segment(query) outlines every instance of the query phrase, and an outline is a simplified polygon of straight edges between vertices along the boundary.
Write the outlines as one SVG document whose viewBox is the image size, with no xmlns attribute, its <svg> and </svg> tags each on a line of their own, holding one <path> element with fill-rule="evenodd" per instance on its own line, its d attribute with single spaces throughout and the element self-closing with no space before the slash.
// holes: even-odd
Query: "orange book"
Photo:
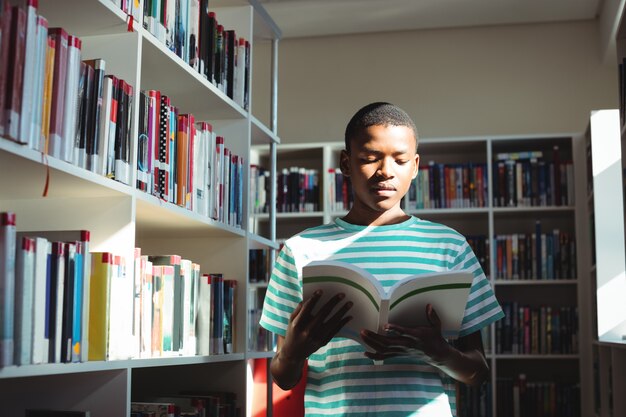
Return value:
<svg viewBox="0 0 626 417">
<path fill-rule="evenodd" d="M 188 134 L 189 128 L 188 121 L 189 123 L 188 115 L 179 115 L 178 120 L 178 132 L 176 146 L 177 146 L 176 175 L 176 204 L 183 207 L 186 207 L 187 185 L 188 159 L 188 143 L 189 139 Z"/>
<path fill-rule="evenodd" d="M 50 113 L 52 94 L 52 87 L 54 72 L 54 66 L 56 46 L 56 42 L 54 38 L 48 37 L 48 45 L 46 57 L 46 64 L 44 84 L 42 113 L 41 142 L 39 148 L 43 153 L 48 154 L 50 117 Z"/>
</svg>

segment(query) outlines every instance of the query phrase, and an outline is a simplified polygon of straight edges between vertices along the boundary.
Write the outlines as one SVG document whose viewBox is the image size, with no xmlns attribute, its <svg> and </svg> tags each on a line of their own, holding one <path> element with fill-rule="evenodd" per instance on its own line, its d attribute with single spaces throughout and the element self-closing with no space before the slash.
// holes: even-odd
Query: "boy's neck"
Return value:
<svg viewBox="0 0 626 417">
<path fill-rule="evenodd" d="M 354 225 L 367 226 L 380 226 L 398 224 L 408 220 L 411 216 L 407 215 L 403 210 L 399 208 L 396 210 L 390 210 L 383 212 L 365 211 L 356 209 L 353 207 L 346 216 L 341 219 L 346 222 Z"/>
</svg>

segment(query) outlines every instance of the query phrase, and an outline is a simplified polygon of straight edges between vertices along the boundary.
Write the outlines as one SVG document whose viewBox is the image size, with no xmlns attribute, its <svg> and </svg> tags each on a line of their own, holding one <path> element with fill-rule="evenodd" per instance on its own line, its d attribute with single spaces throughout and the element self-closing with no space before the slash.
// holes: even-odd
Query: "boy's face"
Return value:
<svg viewBox="0 0 626 417">
<path fill-rule="evenodd" d="M 418 172 L 419 156 L 416 151 L 416 139 L 411 128 L 404 126 L 387 126 L 375 125 L 366 129 L 361 136 L 352 140 L 350 153 L 343 151 L 341 157 L 341 168 L 344 175 L 349 176 L 352 184 L 354 195 L 354 202 L 352 214 L 357 215 L 366 223 L 374 219 L 387 220 L 393 219 L 397 215 L 405 215 L 400 207 L 401 198 L 408 192 L 411 181 L 416 177 Z"/>
</svg>

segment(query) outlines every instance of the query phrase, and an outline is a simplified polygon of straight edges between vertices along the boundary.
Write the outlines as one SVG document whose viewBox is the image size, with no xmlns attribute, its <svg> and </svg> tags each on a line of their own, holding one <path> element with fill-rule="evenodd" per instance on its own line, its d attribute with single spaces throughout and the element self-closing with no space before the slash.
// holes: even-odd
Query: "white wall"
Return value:
<svg viewBox="0 0 626 417">
<path fill-rule="evenodd" d="M 603 61 L 597 20 L 580 22 L 414 31 L 282 40 L 279 49 L 279 85 L 278 132 L 283 143 L 342 140 L 345 124 L 359 107 L 373 101 L 390 101 L 404 108 L 415 120 L 421 137 L 526 134 L 583 131 L 587 125 L 590 109 L 618 107 L 617 71 L 614 60 Z M 262 89 L 253 81 L 253 110 L 260 120 L 267 122 L 269 113 L 268 89 Z M 254 79 L 268 77 L 269 65 L 260 50 L 255 55 Z"/>
</svg>

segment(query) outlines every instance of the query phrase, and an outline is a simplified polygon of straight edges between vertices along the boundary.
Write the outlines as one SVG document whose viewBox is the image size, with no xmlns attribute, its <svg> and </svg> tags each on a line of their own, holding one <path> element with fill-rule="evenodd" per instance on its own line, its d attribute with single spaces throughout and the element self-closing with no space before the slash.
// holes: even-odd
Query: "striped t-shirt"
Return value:
<svg viewBox="0 0 626 417">
<path fill-rule="evenodd" d="M 285 335 L 290 315 L 302 298 L 302 267 L 313 260 L 333 260 L 351 263 L 367 270 L 375 276 L 387 291 L 398 280 L 410 275 L 440 271 L 464 269 L 471 271 L 474 276 L 459 336 L 468 335 L 503 317 L 503 313 L 474 253 L 463 236 L 446 226 L 412 217 L 399 224 L 379 226 L 361 226 L 351 224 L 339 219 L 333 223 L 309 229 L 287 240 L 276 261 L 268 288 L 260 324 L 265 328 L 280 335 Z M 362 416 L 366 415 L 387 417 L 422 416 L 456 416 L 456 401 L 453 380 L 437 369 L 417 359 L 409 358 L 386 359 L 383 365 L 375 364 L 363 354 L 365 348 L 357 342 L 346 338 L 336 338 L 309 357 L 305 401 L 305 416 Z"/>
</svg>

